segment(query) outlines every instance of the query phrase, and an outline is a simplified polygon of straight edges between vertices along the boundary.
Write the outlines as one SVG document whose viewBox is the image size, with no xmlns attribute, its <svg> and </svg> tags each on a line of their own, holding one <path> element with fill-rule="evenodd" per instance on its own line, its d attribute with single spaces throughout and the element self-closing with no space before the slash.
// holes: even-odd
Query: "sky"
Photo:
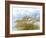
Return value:
<svg viewBox="0 0 46 38">
<path fill-rule="evenodd" d="M 34 15 L 40 14 L 40 9 L 38 8 L 13 8 L 13 17 L 18 18 L 22 18 L 22 17 L 27 15 L 30 16 L 36 14 Z"/>
</svg>

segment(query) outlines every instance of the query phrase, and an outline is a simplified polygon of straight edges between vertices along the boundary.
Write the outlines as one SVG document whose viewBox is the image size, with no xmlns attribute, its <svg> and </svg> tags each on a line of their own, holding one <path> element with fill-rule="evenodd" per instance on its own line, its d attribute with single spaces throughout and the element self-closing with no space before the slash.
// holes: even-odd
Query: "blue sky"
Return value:
<svg viewBox="0 0 46 38">
<path fill-rule="evenodd" d="M 34 15 L 39 14 L 40 14 L 40 9 L 38 8 L 13 8 L 13 17 L 18 18 L 22 18 L 22 17 L 27 15 L 30 16 L 33 14 L 33 15 L 36 14 Z"/>
</svg>

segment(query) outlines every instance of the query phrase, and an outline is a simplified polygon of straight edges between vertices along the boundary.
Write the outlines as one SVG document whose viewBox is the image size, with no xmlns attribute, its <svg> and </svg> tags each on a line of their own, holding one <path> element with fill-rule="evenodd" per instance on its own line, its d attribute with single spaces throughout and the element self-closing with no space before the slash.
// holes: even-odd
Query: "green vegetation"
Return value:
<svg viewBox="0 0 46 38">
<path fill-rule="evenodd" d="M 28 16 L 24 17 L 20 20 L 21 19 L 16 20 L 15 23 L 17 23 L 15 27 L 17 30 L 36 30 L 40 29 L 39 26 L 34 24 L 36 21 L 37 23 L 36 19 L 35 19 L 31 17 L 26 17 Z"/>
</svg>

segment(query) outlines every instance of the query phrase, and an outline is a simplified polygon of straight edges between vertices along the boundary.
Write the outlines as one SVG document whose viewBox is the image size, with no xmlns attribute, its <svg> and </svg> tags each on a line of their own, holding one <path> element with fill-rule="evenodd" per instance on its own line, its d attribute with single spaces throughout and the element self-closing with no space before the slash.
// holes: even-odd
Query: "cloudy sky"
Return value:
<svg viewBox="0 0 46 38">
<path fill-rule="evenodd" d="M 13 17 L 18 18 L 20 18 L 27 15 L 30 16 L 33 14 L 35 14 L 35 15 L 40 13 L 40 9 L 38 8 L 13 8 Z"/>
</svg>

